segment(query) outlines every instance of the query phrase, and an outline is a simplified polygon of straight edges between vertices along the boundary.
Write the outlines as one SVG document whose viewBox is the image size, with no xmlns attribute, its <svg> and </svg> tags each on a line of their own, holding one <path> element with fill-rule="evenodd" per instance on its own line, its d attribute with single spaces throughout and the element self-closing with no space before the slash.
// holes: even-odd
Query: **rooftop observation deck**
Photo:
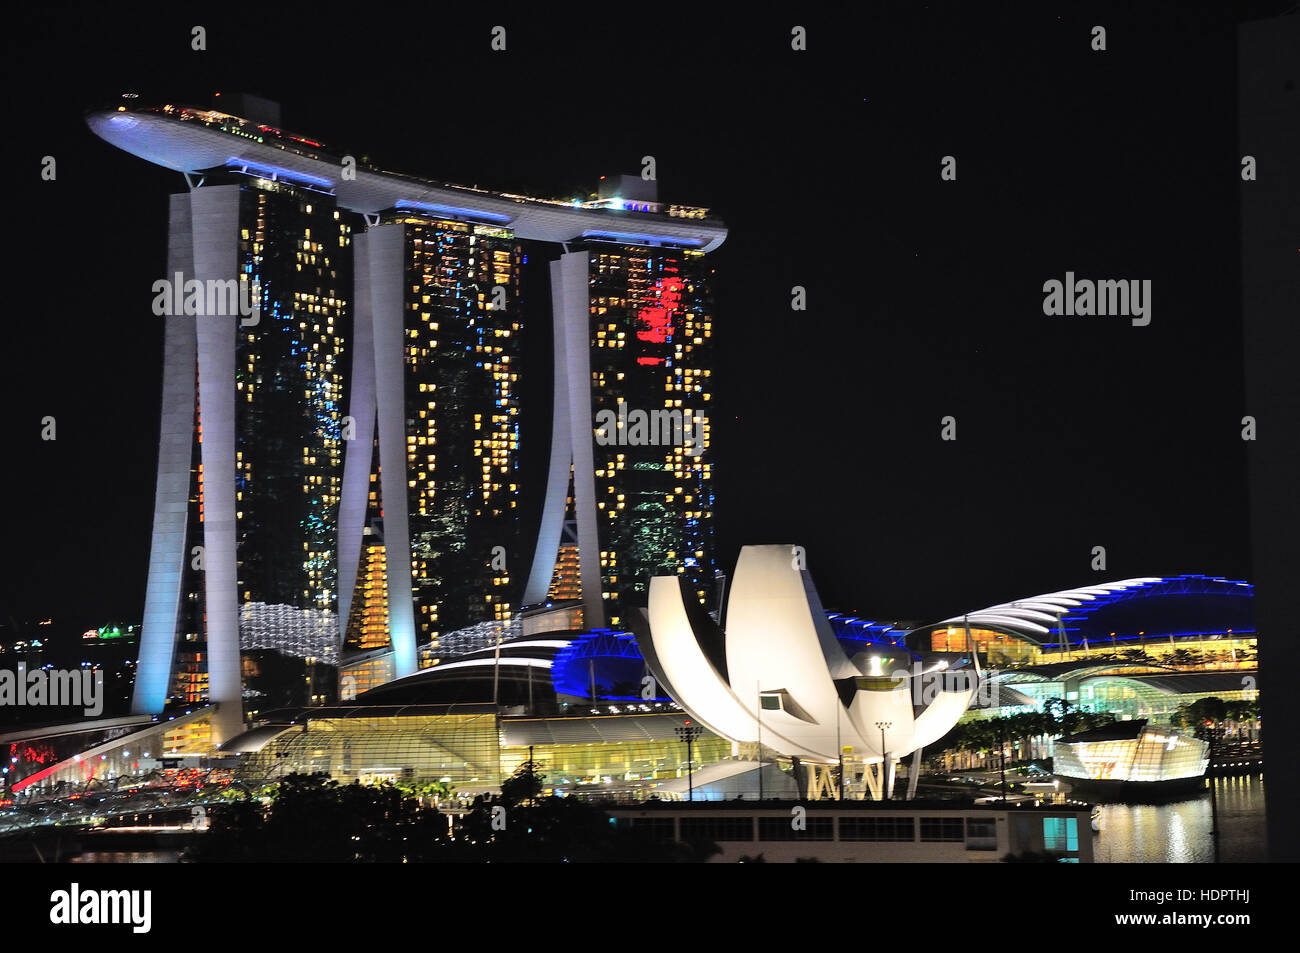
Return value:
<svg viewBox="0 0 1300 953">
<path fill-rule="evenodd" d="M 124 151 L 165 168 L 190 175 L 229 170 L 333 194 L 341 208 L 368 215 L 401 209 L 511 230 L 517 238 L 558 243 L 588 240 L 680 248 L 707 253 L 719 247 L 728 235 L 724 224 L 697 207 L 615 199 L 561 201 L 456 185 L 380 169 L 330 152 L 323 142 L 262 123 L 213 110 L 187 106 L 163 105 L 94 110 L 85 117 L 94 134 Z"/>
</svg>

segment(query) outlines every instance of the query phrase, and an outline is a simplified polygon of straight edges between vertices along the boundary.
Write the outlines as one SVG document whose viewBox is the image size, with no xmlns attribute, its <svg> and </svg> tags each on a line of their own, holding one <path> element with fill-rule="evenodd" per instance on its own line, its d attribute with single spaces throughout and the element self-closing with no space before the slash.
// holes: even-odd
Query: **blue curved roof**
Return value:
<svg viewBox="0 0 1300 953">
<path fill-rule="evenodd" d="M 1132 643 L 1162 638 L 1225 635 L 1255 636 L 1252 583 L 1193 573 L 1170 577 L 1146 577 L 1033 596 L 946 619 L 931 628 L 954 623 L 1004 630 L 1043 645 L 1063 644 Z"/>
</svg>

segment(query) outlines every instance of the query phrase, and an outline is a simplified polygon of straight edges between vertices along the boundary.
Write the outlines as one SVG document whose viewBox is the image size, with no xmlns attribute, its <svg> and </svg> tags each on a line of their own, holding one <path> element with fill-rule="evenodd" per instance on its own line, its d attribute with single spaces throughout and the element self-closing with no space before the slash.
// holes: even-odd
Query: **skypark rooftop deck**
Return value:
<svg viewBox="0 0 1300 953">
<path fill-rule="evenodd" d="M 590 202 L 568 202 L 472 188 L 386 171 L 355 162 L 344 165 L 345 156 L 329 154 L 321 141 L 215 110 L 164 104 L 159 107 L 126 107 L 91 111 L 86 123 L 97 136 L 125 151 L 160 166 L 195 177 L 219 168 L 330 192 L 345 209 L 372 216 L 394 208 L 425 212 L 442 217 L 510 228 L 518 238 L 559 243 L 589 240 L 691 249 L 706 253 L 717 249 L 727 236 L 723 223 L 707 217 L 707 209 L 640 202 L 623 204 L 606 199 Z"/>
</svg>

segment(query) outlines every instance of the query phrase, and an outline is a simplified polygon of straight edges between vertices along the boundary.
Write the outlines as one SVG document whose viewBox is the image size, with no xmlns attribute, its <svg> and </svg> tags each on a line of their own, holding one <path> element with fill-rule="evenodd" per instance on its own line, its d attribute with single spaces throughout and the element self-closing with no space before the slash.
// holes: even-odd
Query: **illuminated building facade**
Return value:
<svg viewBox="0 0 1300 953">
<path fill-rule="evenodd" d="M 394 657 L 390 648 L 385 644 L 384 648 L 361 652 L 348 653 L 342 660 L 339 667 L 339 697 L 341 701 L 351 701 L 364 692 L 392 681 L 396 675 Z"/>
<path fill-rule="evenodd" d="M 336 612 L 335 517 L 340 497 L 343 451 L 340 429 L 345 335 L 352 287 L 351 228 L 331 197 L 259 179 L 241 189 L 240 269 L 262 285 L 264 298 L 259 322 L 239 334 L 236 361 L 237 516 L 239 521 L 239 586 L 241 602 Z"/>
<path fill-rule="evenodd" d="M 519 378 L 522 322 L 518 305 L 522 251 L 508 229 L 404 212 L 385 217 L 357 241 L 358 323 L 350 414 L 357 424 L 359 452 L 347 462 L 344 530 L 340 535 L 346 615 L 360 630 L 348 629 L 344 640 L 360 649 L 377 647 L 378 593 L 372 587 L 381 562 L 387 585 L 383 608 L 398 674 L 409 674 L 421 649 L 434 662 L 439 633 L 486 621 L 508 621 L 519 600 L 509 569 L 517 551 L 519 476 Z M 382 555 L 376 551 L 372 526 L 382 532 Z M 371 602 L 359 616 L 353 609 L 358 597 Z"/>
<path fill-rule="evenodd" d="M 1153 792 L 1172 788 L 1194 790 L 1199 787 L 1209 762 L 1209 744 L 1205 741 L 1164 728 L 1149 727 L 1143 720 L 1116 723 L 1064 737 L 1055 742 L 1054 772 L 1067 780 L 1075 792 L 1088 795 L 1099 794 L 1137 793 L 1144 789 Z"/>
<path fill-rule="evenodd" d="M 997 689 L 994 703 L 973 707 L 966 717 L 976 719 L 1040 709 L 1055 698 L 1081 710 L 1167 724 L 1182 707 L 1202 698 L 1216 697 L 1226 701 L 1255 701 L 1258 654 L 1253 587 L 1249 582 L 1195 574 L 1168 577 L 1143 577 L 1037 595 L 985 608 L 910 631 L 907 644 L 917 651 L 949 651 L 969 638 L 990 669 L 989 680 Z"/>
<path fill-rule="evenodd" d="M 377 521 L 366 528 L 363 539 L 358 571 L 345 632 L 344 649 L 366 651 L 389 647 L 386 548 L 383 541 L 381 524 Z"/>
<path fill-rule="evenodd" d="M 552 293 L 555 328 L 555 392 L 551 462 L 542 524 L 524 601 L 582 597 L 585 627 L 626 625 L 632 609 L 645 601 L 649 578 L 667 573 L 682 575 L 696 599 L 711 605 L 715 595 L 711 429 L 713 324 L 712 269 L 700 251 L 595 241 L 567 251 L 552 266 Z M 638 424 L 637 414 L 648 416 L 648 424 Z"/>
<path fill-rule="evenodd" d="M 132 706 L 136 712 L 160 711 L 168 696 L 188 703 L 206 697 L 221 704 L 213 720 L 219 736 L 242 726 L 240 646 L 303 654 L 301 645 L 278 644 L 282 637 L 294 642 L 302 625 L 279 626 L 268 620 L 311 617 L 306 628 L 336 627 L 334 536 L 343 466 L 339 403 L 343 388 L 341 359 L 350 285 L 350 229 L 330 196 L 259 177 L 213 176 L 202 187 L 172 197 L 168 272 L 204 283 L 237 281 L 251 301 L 250 286 L 261 290 L 252 314 L 208 313 L 165 316 L 164 408 L 153 537 L 139 669 Z"/>
<path fill-rule="evenodd" d="M 577 544 L 565 543 L 560 546 L 557 556 L 555 573 L 547 592 L 547 600 L 554 602 L 580 601 L 582 596 L 580 572 L 579 553 Z"/>
<path fill-rule="evenodd" d="M 419 783 L 443 780 L 462 791 L 494 789 L 499 783 L 501 767 L 498 716 L 491 706 L 427 706 L 411 706 L 405 710 L 374 708 L 326 708 L 314 711 L 299 726 L 279 732 L 278 736 L 242 753 L 236 774 L 249 781 L 272 779 L 284 771 L 321 772 L 341 781 Z"/>
</svg>

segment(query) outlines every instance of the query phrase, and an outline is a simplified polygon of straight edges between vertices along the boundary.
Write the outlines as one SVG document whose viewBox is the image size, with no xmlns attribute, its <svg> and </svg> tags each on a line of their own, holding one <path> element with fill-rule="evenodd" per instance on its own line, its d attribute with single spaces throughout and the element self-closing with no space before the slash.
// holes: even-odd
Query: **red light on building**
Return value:
<svg viewBox="0 0 1300 953">
<path fill-rule="evenodd" d="M 656 282 L 656 288 L 659 292 L 658 296 L 651 301 L 650 306 L 641 309 L 637 314 L 638 328 L 636 335 L 639 340 L 655 343 L 667 343 L 672 337 L 672 316 L 681 303 L 681 290 L 684 284 L 681 278 L 673 277 Z"/>
</svg>

